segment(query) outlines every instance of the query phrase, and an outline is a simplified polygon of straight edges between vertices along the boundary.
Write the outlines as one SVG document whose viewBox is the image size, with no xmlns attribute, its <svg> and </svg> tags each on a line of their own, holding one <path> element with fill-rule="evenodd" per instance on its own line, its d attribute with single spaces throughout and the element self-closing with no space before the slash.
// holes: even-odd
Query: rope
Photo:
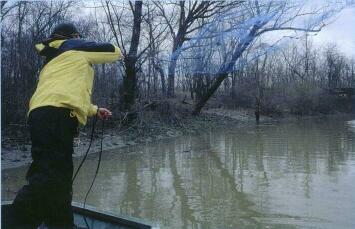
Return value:
<svg viewBox="0 0 355 229">
<path fill-rule="evenodd" d="M 84 209 L 86 208 L 86 204 L 89 193 L 90 193 L 96 179 L 98 174 L 101 162 L 103 150 L 103 146 L 104 128 L 104 120 L 102 120 L 102 128 L 101 137 L 100 148 L 99 157 L 96 169 L 94 176 L 94 177 L 88 191 L 87 192 L 84 201 Z M 86 226 L 90 229 L 90 228 L 86 219 L 85 215 L 84 214 L 84 219 Z"/>
<path fill-rule="evenodd" d="M 98 174 L 101 162 L 102 155 L 103 149 L 104 128 L 104 120 L 102 120 L 102 127 L 101 136 L 100 149 L 98 162 L 94 176 L 94 177 L 88 190 L 85 196 L 84 203 L 84 209 L 86 208 L 86 204 L 88 196 L 91 191 Z M 95 128 L 98 120 L 98 116 L 97 114 L 94 118 L 93 124 L 92 127 L 90 140 L 89 145 L 85 153 L 85 155 L 81 162 L 80 163 L 74 175 L 72 180 L 72 184 L 73 184 L 78 174 L 87 158 L 94 138 Z M 85 215 L 83 215 L 86 226 L 90 229 L 90 226 L 89 226 L 86 218 Z"/>
<path fill-rule="evenodd" d="M 81 168 L 87 157 L 92 144 L 95 130 L 95 128 L 97 121 L 97 114 L 94 118 L 93 124 L 92 127 L 91 135 L 89 145 L 84 157 L 80 163 L 74 175 L 72 181 L 72 185 L 74 182 L 74 181 L 76 178 Z"/>
</svg>

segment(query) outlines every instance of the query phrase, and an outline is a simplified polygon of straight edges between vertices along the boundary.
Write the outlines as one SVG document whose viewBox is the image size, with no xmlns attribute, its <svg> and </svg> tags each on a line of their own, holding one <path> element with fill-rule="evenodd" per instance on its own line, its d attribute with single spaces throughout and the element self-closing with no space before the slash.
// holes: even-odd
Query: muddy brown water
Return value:
<svg viewBox="0 0 355 229">
<path fill-rule="evenodd" d="M 278 228 L 282 229 L 295 228 L 330 229 L 338 228 L 349 229 L 355 228 L 355 119 L 338 117 L 297 121 L 289 123 L 266 123 L 256 126 L 231 130 L 206 130 L 206 133 L 198 136 L 188 136 L 138 147 L 133 147 L 105 153 L 97 179 L 88 199 L 88 204 L 102 210 L 118 214 L 146 219 L 157 223 L 164 229 L 197 228 L 195 229 Z M 25 167 L 2 171 L 2 200 L 10 200 L 14 198 L 14 193 L 24 182 Z M 79 175 L 74 186 L 74 201 L 82 202 L 89 186 L 96 168 L 97 155 L 91 155 Z"/>
</svg>

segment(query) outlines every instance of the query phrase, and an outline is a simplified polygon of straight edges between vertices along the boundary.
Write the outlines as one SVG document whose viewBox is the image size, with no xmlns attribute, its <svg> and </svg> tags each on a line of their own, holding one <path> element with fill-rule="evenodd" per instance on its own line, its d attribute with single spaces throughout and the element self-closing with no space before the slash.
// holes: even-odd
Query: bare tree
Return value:
<svg viewBox="0 0 355 229">
<path fill-rule="evenodd" d="M 240 3 L 240 1 L 233 2 L 217 1 L 179 1 L 178 3 L 176 2 L 170 3 L 175 7 L 166 9 L 162 2 L 154 2 L 159 9 L 160 9 L 161 15 L 165 20 L 169 27 L 170 33 L 172 37 L 173 42 L 171 55 L 168 70 L 168 87 L 167 94 L 170 98 L 174 96 L 175 77 L 175 70 L 178 58 L 180 54 L 177 50 L 182 47 L 183 43 L 187 40 L 189 40 L 189 36 L 203 26 L 203 24 L 198 24 L 197 21 L 200 20 L 205 20 L 214 16 L 215 15 L 228 8 L 234 7 Z M 174 10 L 179 12 L 177 17 L 175 17 Z M 167 13 L 167 10 L 173 11 L 174 12 Z"/>
<path fill-rule="evenodd" d="M 344 66 L 344 57 L 339 54 L 334 47 L 328 47 L 325 53 L 326 54 L 327 66 L 328 86 L 329 89 L 334 89 L 340 86 L 341 72 Z"/>
<path fill-rule="evenodd" d="M 151 49 L 155 42 L 149 42 L 159 40 L 164 33 L 164 29 L 159 30 L 156 34 L 151 33 L 151 37 L 149 37 L 142 42 L 141 35 L 142 31 L 141 27 L 143 22 L 149 22 L 147 27 L 152 26 L 151 21 L 152 18 L 146 19 L 146 17 L 150 15 L 143 13 L 143 5 L 142 1 L 129 2 L 129 9 L 133 16 L 132 21 L 132 25 L 128 28 L 131 32 L 130 40 L 125 39 L 124 37 L 127 33 L 127 23 L 123 23 L 124 20 L 130 20 L 124 17 L 129 16 L 125 14 L 126 8 L 121 6 L 117 7 L 113 2 L 107 1 L 105 3 L 106 15 L 111 29 L 117 43 L 121 49 L 124 56 L 125 75 L 123 77 L 123 82 L 120 90 L 121 100 L 120 102 L 121 110 L 129 110 L 134 103 L 137 95 L 137 72 L 142 69 L 142 65 L 146 58 L 142 59 L 147 50 Z M 150 28 L 151 30 L 155 31 L 156 26 Z M 157 63 L 155 66 L 159 66 Z M 129 46 L 129 49 L 126 47 Z"/>
<path fill-rule="evenodd" d="M 253 42 L 261 35 L 271 31 L 282 31 L 286 30 L 310 32 L 318 32 L 325 26 L 324 21 L 326 18 L 322 12 L 321 15 L 321 19 L 309 24 L 308 26 L 300 27 L 292 26 L 292 23 L 298 18 L 311 15 L 318 18 L 320 9 L 315 11 L 307 12 L 302 12 L 304 5 L 286 2 L 261 1 L 255 0 L 257 1 L 248 1 L 245 5 L 244 11 L 246 12 L 243 16 L 241 21 L 237 24 L 242 28 L 246 35 L 241 36 L 238 44 L 233 51 L 231 58 L 227 59 L 221 66 L 212 84 L 203 97 L 196 103 L 193 114 L 198 114 L 209 99 L 227 77 L 232 70 L 236 62 Z"/>
</svg>

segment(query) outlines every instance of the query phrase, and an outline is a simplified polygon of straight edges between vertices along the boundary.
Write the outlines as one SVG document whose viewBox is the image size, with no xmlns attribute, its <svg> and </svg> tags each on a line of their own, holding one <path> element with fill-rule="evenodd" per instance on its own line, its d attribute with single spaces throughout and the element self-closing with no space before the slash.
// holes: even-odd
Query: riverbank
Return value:
<svg viewBox="0 0 355 229">
<path fill-rule="evenodd" d="M 253 109 L 235 109 L 231 110 L 219 108 L 214 108 L 206 110 L 198 116 L 180 114 L 180 117 L 176 117 L 170 120 L 160 119 L 154 116 L 156 112 L 150 115 L 145 114 L 145 119 L 139 118 L 138 121 L 126 126 L 122 126 L 115 120 L 107 122 L 104 132 L 103 149 L 104 151 L 142 144 L 146 144 L 165 139 L 177 137 L 190 134 L 197 134 L 215 129 L 233 129 L 248 126 L 252 126 L 256 125 L 254 113 Z M 15 128 L 12 130 L 3 131 L 1 154 L 1 170 L 27 165 L 31 163 L 31 147 L 29 139 L 28 132 L 25 128 Z M 79 157 L 84 155 L 90 143 L 91 131 L 91 126 L 89 123 L 85 128 L 81 130 L 79 135 L 74 141 L 74 157 Z M 100 151 L 100 140 L 102 128 L 100 122 L 98 122 L 90 151 L 90 153 L 95 153 Z M 284 121 L 288 121 L 299 118 L 299 116 L 288 115 L 281 117 L 260 116 L 260 124 L 264 123 Z"/>
<path fill-rule="evenodd" d="M 164 139 L 172 138 L 188 134 L 196 134 L 210 130 L 212 128 L 234 128 L 239 125 L 251 125 L 255 123 L 253 111 L 245 109 L 234 110 L 210 109 L 197 116 L 186 115 L 185 117 L 175 117 L 171 120 L 159 119 L 153 114 L 149 115 L 145 114 L 145 120 L 139 117 L 138 121 L 126 126 L 122 126 L 115 120 L 107 123 L 104 131 L 103 150 L 109 150 L 141 144 L 145 144 Z M 23 166 L 31 163 L 31 148 L 30 141 L 26 127 L 14 127 L 3 132 L 1 154 L 1 169 L 13 168 Z M 80 131 L 79 135 L 74 141 L 74 157 L 79 157 L 85 154 L 90 142 L 91 132 L 91 122 L 85 128 Z M 102 128 L 100 120 L 96 126 L 94 139 L 89 153 L 94 153 L 100 151 L 100 140 Z M 261 120 L 272 120 L 262 115 Z"/>
</svg>

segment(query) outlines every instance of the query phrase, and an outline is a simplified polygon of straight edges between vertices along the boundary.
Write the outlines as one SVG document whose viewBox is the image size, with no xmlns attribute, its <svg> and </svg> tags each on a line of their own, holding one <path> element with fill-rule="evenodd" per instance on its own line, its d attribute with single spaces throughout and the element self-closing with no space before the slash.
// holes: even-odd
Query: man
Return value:
<svg viewBox="0 0 355 229">
<path fill-rule="evenodd" d="M 36 228 L 44 222 L 48 228 L 75 228 L 73 221 L 73 214 L 71 209 L 73 165 L 72 159 L 73 147 L 73 140 L 78 124 L 85 125 L 88 117 L 96 115 L 102 119 L 106 119 L 112 114 L 107 108 L 99 108 L 91 103 L 91 97 L 94 72 L 91 64 L 111 63 L 122 57 L 119 48 L 111 44 L 90 42 L 79 39 L 80 34 L 72 23 L 63 23 L 55 27 L 49 39 L 35 46 L 40 55 L 45 57 L 45 64 L 40 73 L 38 85 L 36 90 L 30 101 L 28 121 L 30 130 L 32 145 L 31 153 L 33 161 L 26 175 L 28 183 L 18 193 L 13 203 L 13 218 L 19 226 L 17 228 Z M 15 225 L 8 228 L 16 228 Z"/>
</svg>

